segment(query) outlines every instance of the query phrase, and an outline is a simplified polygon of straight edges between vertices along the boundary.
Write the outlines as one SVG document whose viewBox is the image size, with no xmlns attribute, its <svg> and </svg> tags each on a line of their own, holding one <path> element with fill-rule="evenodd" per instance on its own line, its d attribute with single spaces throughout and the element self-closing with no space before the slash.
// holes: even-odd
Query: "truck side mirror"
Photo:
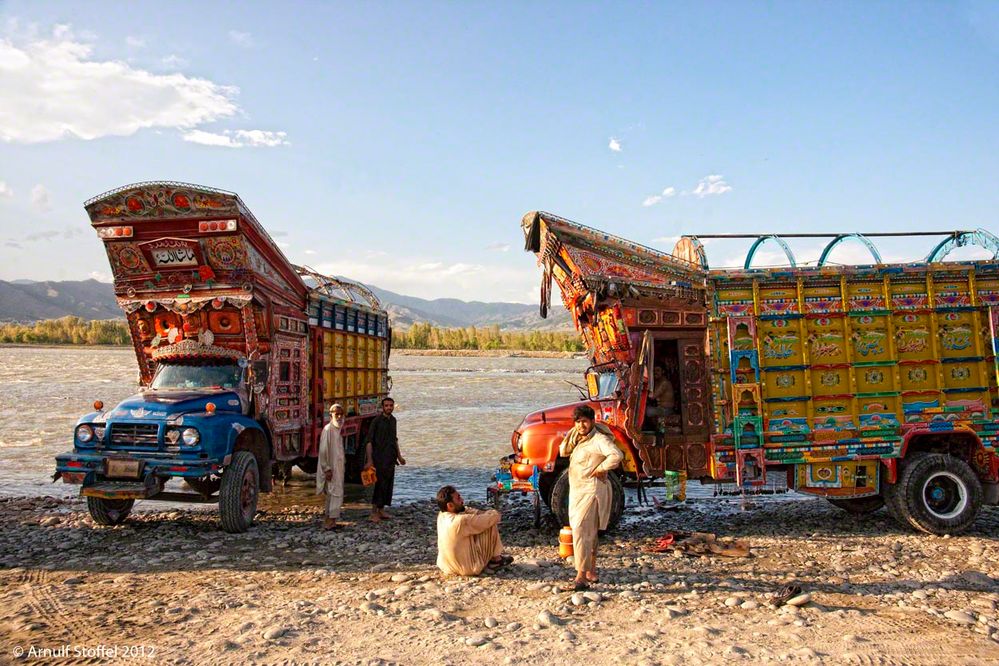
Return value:
<svg viewBox="0 0 999 666">
<path fill-rule="evenodd" d="M 258 394 L 263 392 L 266 386 L 268 379 L 268 363 L 264 360 L 261 360 L 252 362 L 251 369 L 251 383 L 253 392 Z"/>
</svg>

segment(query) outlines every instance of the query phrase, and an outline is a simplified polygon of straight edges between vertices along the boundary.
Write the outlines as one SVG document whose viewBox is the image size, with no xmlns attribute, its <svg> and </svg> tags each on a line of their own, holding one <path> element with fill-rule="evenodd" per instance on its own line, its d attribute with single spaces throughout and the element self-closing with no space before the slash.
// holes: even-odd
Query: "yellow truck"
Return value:
<svg viewBox="0 0 999 666">
<path fill-rule="evenodd" d="M 767 471 L 785 471 L 790 488 L 826 498 L 848 512 L 865 513 L 886 506 L 901 523 L 935 534 L 958 533 L 972 525 L 983 503 L 999 504 L 999 400 L 996 356 L 999 326 L 999 238 L 984 230 L 947 232 L 923 262 L 885 264 L 867 235 L 833 233 L 816 266 L 798 266 L 788 244 L 779 236 L 756 236 L 742 270 L 711 270 L 700 238 L 684 236 L 667 254 L 544 212 L 531 212 L 522 221 L 528 250 L 535 253 L 542 268 L 542 314 L 549 308 L 554 281 L 590 350 L 593 365 L 587 372 L 588 402 L 611 428 L 627 458 L 621 476 L 639 481 L 678 472 L 704 483 L 730 483 L 745 487 L 765 484 Z M 508 465 L 520 486 L 532 479 L 554 512 L 565 519 L 565 460 L 558 457 L 558 441 L 572 425 L 570 404 L 529 414 L 513 434 L 513 455 Z M 827 265 L 830 252 L 842 242 L 860 242 L 872 251 L 872 264 L 855 266 Z M 790 265 L 780 268 L 751 268 L 756 250 L 768 241 L 782 247 Z M 968 243 L 986 247 L 994 258 L 981 261 L 944 261 L 952 249 Z"/>
</svg>

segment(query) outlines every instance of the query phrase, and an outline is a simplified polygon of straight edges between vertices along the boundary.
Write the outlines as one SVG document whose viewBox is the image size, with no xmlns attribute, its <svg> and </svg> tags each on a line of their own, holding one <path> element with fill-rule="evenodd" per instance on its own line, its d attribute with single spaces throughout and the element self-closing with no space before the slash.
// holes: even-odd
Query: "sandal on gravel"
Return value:
<svg viewBox="0 0 999 666">
<path fill-rule="evenodd" d="M 514 562 L 514 557 L 510 555 L 504 554 L 500 556 L 500 561 L 502 566 L 508 566 Z"/>
<path fill-rule="evenodd" d="M 574 582 L 562 588 L 562 591 L 567 592 L 577 592 L 581 591 L 588 590 L 590 586 L 588 582 L 582 581 L 572 581 Z"/>
<path fill-rule="evenodd" d="M 803 589 L 797 584 L 792 583 L 783 586 L 771 595 L 770 600 L 771 604 L 777 607 L 781 607 L 790 599 L 801 594 Z"/>
</svg>

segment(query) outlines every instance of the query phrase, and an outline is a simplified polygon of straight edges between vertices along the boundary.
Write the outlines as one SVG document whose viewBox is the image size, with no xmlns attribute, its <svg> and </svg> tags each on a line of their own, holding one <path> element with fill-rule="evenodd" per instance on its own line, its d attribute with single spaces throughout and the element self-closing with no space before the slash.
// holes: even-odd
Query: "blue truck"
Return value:
<svg viewBox="0 0 999 666">
<path fill-rule="evenodd" d="M 114 276 L 116 298 L 125 313 L 138 364 L 140 390 L 109 410 L 100 401 L 75 424 L 72 450 L 56 457 L 55 480 L 80 485 L 92 519 L 102 526 L 122 523 L 138 499 L 217 503 L 223 530 L 243 533 L 253 524 L 259 493 L 272 490 L 274 469 L 288 472 L 293 464 L 314 473 L 320 435 L 333 402 L 344 404 L 348 474 L 357 475 L 363 462 L 360 437 L 391 387 L 387 370 L 391 333 L 387 316 L 374 295 L 362 285 L 292 265 L 236 194 L 198 185 L 162 181 L 132 184 L 100 195 L 84 204 L 92 224 L 105 247 Z M 165 487 L 170 479 L 182 479 L 187 487 L 182 492 Z"/>
</svg>

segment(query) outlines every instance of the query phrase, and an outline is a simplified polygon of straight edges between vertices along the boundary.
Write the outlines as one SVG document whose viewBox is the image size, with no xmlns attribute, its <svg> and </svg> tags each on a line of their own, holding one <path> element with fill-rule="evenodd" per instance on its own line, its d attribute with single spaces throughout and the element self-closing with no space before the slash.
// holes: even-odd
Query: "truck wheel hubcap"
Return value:
<svg viewBox="0 0 999 666">
<path fill-rule="evenodd" d="M 953 473 L 946 471 L 941 471 L 931 475 L 924 484 L 922 494 L 925 507 L 933 516 L 939 519 L 951 519 L 961 514 L 967 506 L 968 501 L 967 490 L 963 481 Z"/>
</svg>

